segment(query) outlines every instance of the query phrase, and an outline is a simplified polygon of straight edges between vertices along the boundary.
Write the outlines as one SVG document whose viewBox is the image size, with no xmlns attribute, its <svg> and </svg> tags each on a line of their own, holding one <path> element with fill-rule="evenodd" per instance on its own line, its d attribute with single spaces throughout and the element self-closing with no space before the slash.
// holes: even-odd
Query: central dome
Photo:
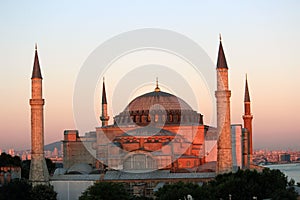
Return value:
<svg viewBox="0 0 300 200">
<path fill-rule="evenodd" d="M 160 91 L 158 84 L 153 92 L 150 92 L 137 97 L 130 102 L 123 112 L 118 115 L 114 117 L 114 123 L 123 126 L 131 125 L 146 126 L 150 124 L 150 123 L 155 126 L 157 125 L 160 126 L 164 124 L 174 125 L 185 124 L 203 124 L 203 120 L 202 115 L 193 110 L 185 101 L 178 97 L 169 93 Z"/>
<path fill-rule="evenodd" d="M 143 111 L 156 110 L 164 110 L 168 111 L 173 110 L 182 110 L 180 111 L 187 110 L 192 110 L 192 109 L 185 101 L 180 98 L 179 98 L 172 94 L 160 91 L 154 91 L 142 95 L 138 97 L 131 101 L 125 109 L 124 111 L 138 111 L 145 110 Z"/>
</svg>

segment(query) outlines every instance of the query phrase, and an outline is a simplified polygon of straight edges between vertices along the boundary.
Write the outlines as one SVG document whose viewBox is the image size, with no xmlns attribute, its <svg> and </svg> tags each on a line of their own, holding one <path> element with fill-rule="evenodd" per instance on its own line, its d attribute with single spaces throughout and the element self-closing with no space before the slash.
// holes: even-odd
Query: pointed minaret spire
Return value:
<svg viewBox="0 0 300 200">
<path fill-rule="evenodd" d="M 156 77 L 156 85 L 155 92 L 160 92 L 160 90 L 158 82 L 158 77 Z"/>
<path fill-rule="evenodd" d="M 102 96 L 102 104 L 107 104 L 106 94 L 105 85 L 105 79 L 103 76 L 103 83 Z"/>
<path fill-rule="evenodd" d="M 108 125 L 109 115 L 108 117 L 107 106 L 106 92 L 105 85 L 105 79 L 103 76 L 103 81 L 102 96 L 102 116 L 101 114 L 100 119 L 102 122 L 102 126 L 106 126 Z"/>
<path fill-rule="evenodd" d="M 37 44 L 35 44 L 35 55 L 33 69 L 32 74 L 32 78 L 39 78 L 43 79 L 42 78 L 40 67 L 38 55 L 37 48 Z"/>
<path fill-rule="evenodd" d="M 224 52 L 222 44 L 222 38 L 220 33 L 219 36 L 220 41 L 219 45 L 219 49 L 217 63 L 217 68 L 228 68 Z"/>
<path fill-rule="evenodd" d="M 247 74 L 246 74 L 245 89 L 244 103 L 245 102 L 250 102 L 250 97 L 248 87 Z"/>
</svg>

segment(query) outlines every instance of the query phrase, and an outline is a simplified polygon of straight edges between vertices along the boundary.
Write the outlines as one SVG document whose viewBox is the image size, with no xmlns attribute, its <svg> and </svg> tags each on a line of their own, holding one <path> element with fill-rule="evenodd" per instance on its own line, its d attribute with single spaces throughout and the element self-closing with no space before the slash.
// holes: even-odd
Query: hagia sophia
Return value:
<svg viewBox="0 0 300 200">
<path fill-rule="evenodd" d="M 43 109 L 44 99 L 42 99 L 42 78 L 36 48 L 32 80 L 32 98 L 30 102 L 32 109 L 32 159 L 33 159 L 31 171 L 37 170 L 29 176 L 32 182 L 50 182 L 61 196 L 66 195 L 59 193 L 66 182 L 71 183 L 83 181 L 113 181 L 127 183 L 129 189 L 133 194 L 151 197 L 156 189 L 163 184 L 176 181 L 203 182 L 210 180 L 218 174 L 234 171 L 239 168 L 244 169 L 251 168 L 252 152 L 252 121 L 251 106 L 247 78 L 245 82 L 245 88 L 243 124 L 231 124 L 230 113 L 230 98 L 231 94 L 228 77 L 228 66 L 220 37 L 218 56 L 216 66 L 217 86 L 215 94 L 217 109 L 217 128 L 203 123 L 203 115 L 198 111 L 194 110 L 184 99 L 160 90 L 158 79 L 152 90 L 135 98 L 117 115 L 113 117 L 113 123 L 109 125 L 108 107 L 105 83 L 103 79 L 101 108 L 102 112 L 100 118 L 102 125 L 81 136 L 78 130 L 65 130 L 63 142 L 63 163 L 64 169 L 57 170 L 52 178 L 40 168 L 45 169 L 42 157 L 43 133 Z"/>
</svg>

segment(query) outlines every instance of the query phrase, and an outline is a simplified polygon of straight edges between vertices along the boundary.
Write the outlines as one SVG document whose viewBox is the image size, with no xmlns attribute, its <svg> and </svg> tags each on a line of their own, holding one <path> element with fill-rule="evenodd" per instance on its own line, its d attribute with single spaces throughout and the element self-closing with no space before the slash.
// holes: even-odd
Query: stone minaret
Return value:
<svg viewBox="0 0 300 200">
<path fill-rule="evenodd" d="M 107 101 L 106 97 L 105 82 L 103 77 L 103 82 L 102 97 L 102 114 L 100 118 L 100 119 L 102 122 L 102 126 L 106 126 L 108 125 L 109 115 L 108 117 L 107 106 Z"/>
<path fill-rule="evenodd" d="M 44 184 L 49 184 L 49 174 L 44 156 L 44 133 L 43 112 L 44 100 L 42 97 L 42 79 L 37 50 L 37 46 L 35 46 L 35 55 L 33 68 L 31 81 L 32 83 L 32 90 L 31 94 L 32 94 L 30 101 L 31 111 L 31 161 L 29 179 L 33 185 Z"/>
<path fill-rule="evenodd" d="M 250 165 L 252 162 L 252 156 L 253 152 L 252 141 L 252 123 L 253 115 L 252 117 L 251 112 L 250 97 L 248 87 L 247 75 L 246 74 L 245 88 L 244 105 L 244 113 L 243 117 L 244 123 L 244 128 L 246 128 L 247 129 L 249 134 L 248 135 L 248 146 Z"/>
<path fill-rule="evenodd" d="M 231 172 L 233 168 L 232 161 L 232 152 L 231 131 L 230 108 L 230 100 L 231 92 L 228 85 L 228 69 L 226 60 L 222 45 L 221 37 L 220 35 L 220 40 L 218 56 L 217 65 L 217 90 L 215 94 L 217 102 L 217 131 L 218 135 L 217 148 L 217 173 L 222 173 Z"/>
</svg>

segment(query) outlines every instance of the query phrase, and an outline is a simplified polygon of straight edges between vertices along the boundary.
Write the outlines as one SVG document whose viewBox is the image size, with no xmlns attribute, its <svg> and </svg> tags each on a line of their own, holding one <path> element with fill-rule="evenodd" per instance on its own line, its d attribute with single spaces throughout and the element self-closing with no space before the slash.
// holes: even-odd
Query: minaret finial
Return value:
<svg viewBox="0 0 300 200">
<path fill-rule="evenodd" d="M 160 89 L 158 83 L 158 77 L 156 77 L 156 85 L 155 92 L 160 92 Z"/>
<path fill-rule="evenodd" d="M 37 51 L 37 43 L 35 43 L 35 51 Z"/>
<path fill-rule="evenodd" d="M 222 37 L 220 32 L 219 35 L 219 40 L 222 41 Z"/>
</svg>

